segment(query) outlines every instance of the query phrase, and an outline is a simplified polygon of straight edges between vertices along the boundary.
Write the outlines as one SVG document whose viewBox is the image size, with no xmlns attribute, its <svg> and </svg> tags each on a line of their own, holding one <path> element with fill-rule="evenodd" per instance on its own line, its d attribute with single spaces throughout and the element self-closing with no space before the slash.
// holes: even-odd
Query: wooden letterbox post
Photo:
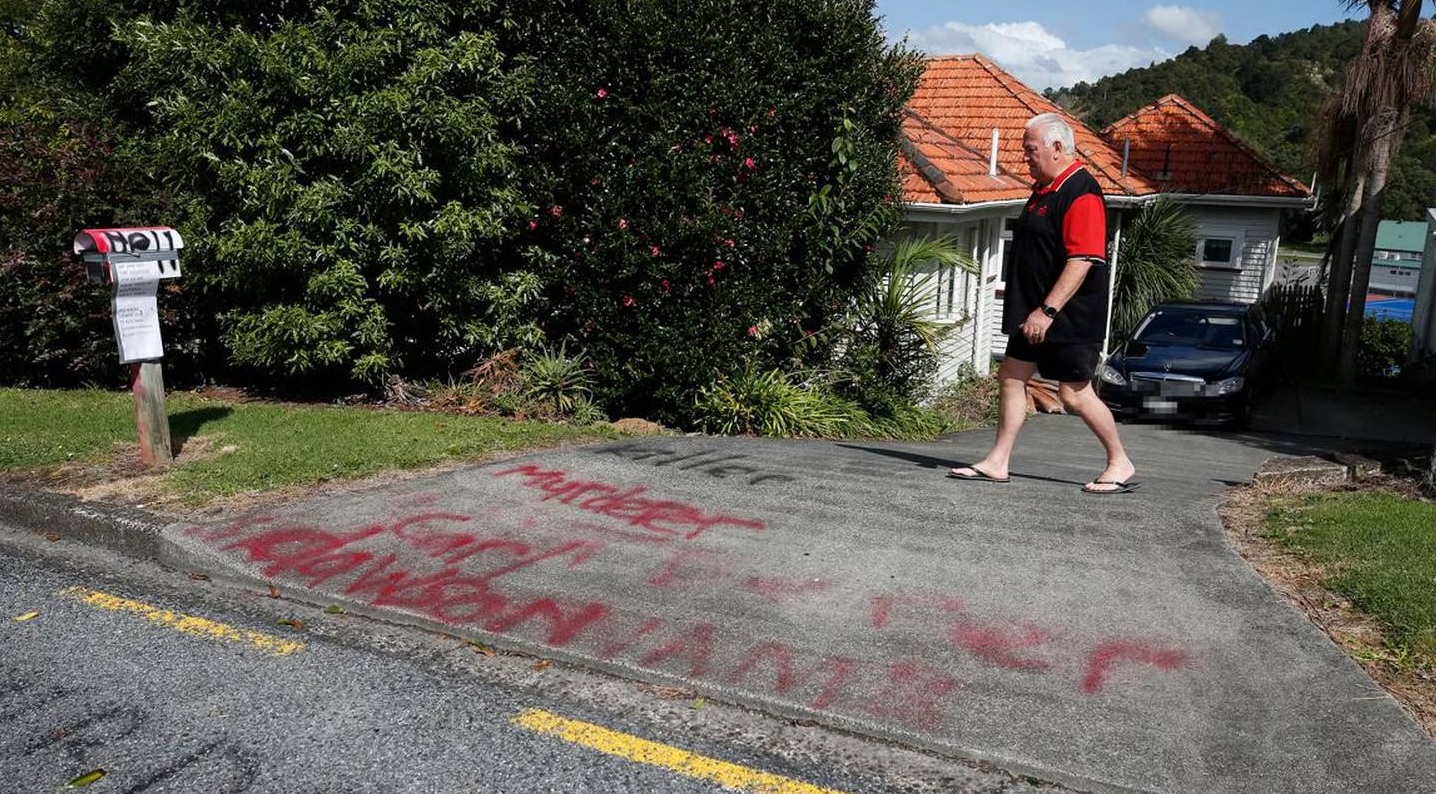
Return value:
<svg viewBox="0 0 1436 794">
<path fill-rule="evenodd" d="M 156 296 L 159 280 L 180 277 L 179 251 L 184 245 L 179 233 L 168 227 L 84 229 L 74 239 L 74 253 L 83 256 L 90 282 L 111 284 L 113 320 L 121 363 L 129 366 L 142 464 L 153 467 L 167 467 L 173 460 L 160 359 L 163 353 Z"/>
</svg>

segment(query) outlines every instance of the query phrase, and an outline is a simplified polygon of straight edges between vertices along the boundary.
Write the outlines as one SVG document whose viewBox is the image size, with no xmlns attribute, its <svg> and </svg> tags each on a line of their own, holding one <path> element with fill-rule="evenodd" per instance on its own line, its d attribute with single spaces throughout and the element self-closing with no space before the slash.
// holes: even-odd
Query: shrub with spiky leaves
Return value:
<svg viewBox="0 0 1436 794">
<path fill-rule="evenodd" d="M 570 354 L 564 344 L 555 349 L 545 347 L 531 354 L 520 369 L 520 379 L 525 397 L 536 405 L 545 416 L 558 417 L 572 416 L 581 406 L 589 405 L 590 379 L 583 353 Z"/>
<path fill-rule="evenodd" d="M 750 362 L 735 374 L 721 377 L 714 383 L 699 390 L 695 402 L 695 413 L 698 423 L 705 431 L 728 435 L 752 435 L 770 437 L 801 437 L 834 438 L 849 432 L 855 423 L 866 423 L 867 417 L 857 405 L 836 397 L 820 383 L 801 383 L 798 377 L 777 369 L 762 370 Z"/>
<path fill-rule="evenodd" d="M 940 271 L 976 273 L 979 267 L 952 237 L 901 237 L 876 258 L 864 288 L 858 292 L 851 311 L 829 331 L 841 340 L 838 366 L 847 378 L 838 388 L 870 412 L 888 417 L 899 409 L 925 398 L 937 366 L 940 342 L 958 326 L 935 320 Z"/>
<path fill-rule="evenodd" d="M 1155 200 L 1142 206 L 1125 227 L 1116 273 L 1111 328 L 1113 338 L 1121 338 L 1130 333 L 1152 305 L 1165 301 L 1185 299 L 1193 295 L 1201 283 L 1195 266 L 1196 222 L 1183 207 L 1164 195 Z"/>
</svg>

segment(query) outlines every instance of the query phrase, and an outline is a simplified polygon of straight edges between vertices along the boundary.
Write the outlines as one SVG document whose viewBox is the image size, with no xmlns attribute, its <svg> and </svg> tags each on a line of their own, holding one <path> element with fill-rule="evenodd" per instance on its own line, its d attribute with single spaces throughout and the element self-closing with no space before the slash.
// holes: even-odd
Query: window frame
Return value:
<svg viewBox="0 0 1436 794">
<path fill-rule="evenodd" d="M 1245 234 L 1241 229 L 1219 227 L 1203 230 L 1197 238 L 1194 254 L 1195 263 L 1197 267 L 1211 270 L 1244 271 Z M 1225 241 L 1230 243 L 1230 256 L 1226 261 L 1207 258 L 1207 244 L 1216 241 Z"/>
</svg>

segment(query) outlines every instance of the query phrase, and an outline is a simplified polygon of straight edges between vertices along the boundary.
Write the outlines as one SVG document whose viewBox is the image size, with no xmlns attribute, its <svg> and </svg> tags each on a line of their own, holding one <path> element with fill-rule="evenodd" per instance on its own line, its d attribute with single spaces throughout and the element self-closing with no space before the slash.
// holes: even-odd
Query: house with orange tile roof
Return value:
<svg viewBox="0 0 1436 794">
<path fill-rule="evenodd" d="M 1000 329 L 1004 266 L 1013 223 L 1031 192 L 1031 181 L 1021 152 L 1026 120 L 1041 112 L 1061 115 L 1074 130 L 1078 157 L 1101 185 L 1108 202 L 1110 263 L 1120 267 L 1122 222 L 1133 210 L 1163 194 L 1181 203 L 1197 223 L 1199 238 L 1191 260 L 1201 275 L 1200 299 L 1254 302 L 1273 284 L 1282 213 L 1311 208 L 1311 190 L 1281 171 L 1185 99 L 1171 94 L 1098 132 L 1094 130 L 981 55 L 932 57 L 904 115 L 900 159 L 905 203 L 905 234 L 919 236 L 953 235 L 981 267 L 981 273 L 937 272 L 937 319 L 956 325 L 943 352 L 938 381 L 953 380 L 964 363 L 984 372 L 992 356 L 1006 346 Z"/>
</svg>

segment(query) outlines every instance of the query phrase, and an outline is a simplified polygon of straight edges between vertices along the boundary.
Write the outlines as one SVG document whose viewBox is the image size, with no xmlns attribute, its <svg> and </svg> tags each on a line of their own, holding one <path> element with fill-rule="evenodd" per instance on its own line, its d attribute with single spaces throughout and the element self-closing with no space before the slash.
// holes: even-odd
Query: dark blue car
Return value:
<svg viewBox="0 0 1436 794">
<path fill-rule="evenodd" d="M 1272 332 L 1258 306 L 1234 303 L 1167 303 L 1154 306 L 1128 339 L 1098 367 L 1096 382 L 1099 396 L 1120 418 L 1142 416 L 1162 419 L 1208 421 L 1237 426 L 1247 423 L 1256 395 L 1265 389 L 1271 365 Z"/>
</svg>

